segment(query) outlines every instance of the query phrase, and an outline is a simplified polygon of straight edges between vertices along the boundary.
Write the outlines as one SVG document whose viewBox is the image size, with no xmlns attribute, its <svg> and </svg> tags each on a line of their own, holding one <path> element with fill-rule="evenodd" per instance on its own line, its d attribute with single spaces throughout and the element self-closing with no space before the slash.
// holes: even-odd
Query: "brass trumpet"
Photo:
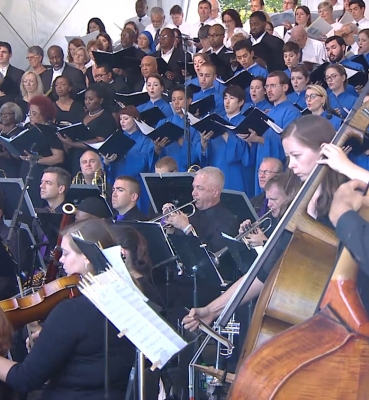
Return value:
<svg viewBox="0 0 369 400">
<path fill-rule="evenodd" d="M 173 213 L 178 213 L 176 212 L 180 211 L 186 207 L 191 206 L 192 206 L 192 210 L 188 215 L 187 213 L 187 217 L 190 217 L 194 215 L 196 211 L 196 209 L 194 205 L 196 201 L 197 200 L 192 200 L 192 201 L 185 204 L 179 207 L 174 207 L 167 212 L 161 215 L 150 220 L 149 222 L 158 222 L 162 219 L 165 218 Z"/>
<path fill-rule="evenodd" d="M 85 180 L 82 172 L 80 170 L 74 177 L 72 181 L 72 184 L 81 185 L 81 184 L 85 184 Z"/>
<path fill-rule="evenodd" d="M 106 199 L 107 184 L 105 183 L 107 182 L 106 177 L 106 172 L 101 168 L 98 169 L 98 170 L 94 172 L 94 176 L 91 183 L 94 185 L 98 186 L 100 190 L 102 196 Z M 74 177 L 72 181 L 72 184 L 81 185 L 86 184 L 86 182 L 83 174 L 80 170 Z"/>
</svg>

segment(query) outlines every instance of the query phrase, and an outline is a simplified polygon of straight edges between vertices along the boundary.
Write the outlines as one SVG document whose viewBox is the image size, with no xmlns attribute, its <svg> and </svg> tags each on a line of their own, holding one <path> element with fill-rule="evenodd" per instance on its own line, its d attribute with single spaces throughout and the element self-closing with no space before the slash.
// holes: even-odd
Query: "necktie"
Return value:
<svg viewBox="0 0 369 400">
<path fill-rule="evenodd" d="M 357 22 L 356 21 L 356 26 L 359 27 L 359 23 Z"/>
<path fill-rule="evenodd" d="M 349 52 L 351 50 L 352 46 L 350 44 L 347 48 L 347 52 Z"/>
<path fill-rule="evenodd" d="M 139 16 L 138 20 L 141 24 L 142 21 L 142 18 L 140 17 Z"/>
<path fill-rule="evenodd" d="M 303 49 L 300 49 L 300 55 L 299 62 L 301 63 L 302 62 L 303 54 Z"/>
<path fill-rule="evenodd" d="M 158 43 L 159 40 L 160 30 L 159 28 L 156 32 L 154 39 L 154 42 L 157 43 Z"/>
</svg>

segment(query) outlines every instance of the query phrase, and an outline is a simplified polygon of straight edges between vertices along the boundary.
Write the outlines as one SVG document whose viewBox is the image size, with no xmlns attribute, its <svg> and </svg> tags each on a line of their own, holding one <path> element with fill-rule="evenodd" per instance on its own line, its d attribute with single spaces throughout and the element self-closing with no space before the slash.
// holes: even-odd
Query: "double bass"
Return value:
<svg viewBox="0 0 369 400">
<path fill-rule="evenodd" d="M 306 213 L 307 205 L 320 183 L 327 167 L 318 166 L 305 183 L 279 225 L 258 261 L 264 262 L 284 229 L 291 233 L 291 239 L 288 247 L 269 276 L 257 304 L 229 395 L 229 400 L 300 399 L 365 399 L 369 392 L 369 328 L 368 319 L 356 291 L 355 276 L 347 252 L 343 252 L 330 281 L 329 279 L 335 262 L 337 240 L 330 230 L 310 218 Z M 364 104 L 340 130 L 332 142 L 341 147 L 352 136 L 363 137 L 369 122 L 369 104 Z"/>
</svg>

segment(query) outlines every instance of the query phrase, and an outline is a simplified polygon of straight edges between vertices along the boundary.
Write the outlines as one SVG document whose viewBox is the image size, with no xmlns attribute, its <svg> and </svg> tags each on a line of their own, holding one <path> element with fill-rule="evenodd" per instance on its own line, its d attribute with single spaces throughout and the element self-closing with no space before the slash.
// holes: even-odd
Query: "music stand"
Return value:
<svg viewBox="0 0 369 400">
<path fill-rule="evenodd" d="M 4 212 L 4 219 L 11 219 L 16 208 L 22 191 L 24 187 L 23 179 L 19 178 L 0 178 L 0 191 L 3 192 L 6 198 L 6 204 Z M 23 222 L 30 223 L 32 217 L 36 217 L 36 213 L 33 206 L 32 202 L 29 196 L 28 192 L 26 192 L 24 198 L 25 201 L 22 204 L 21 210 L 22 218 L 21 218 Z"/>
<path fill-rule="evenodd" d="M 248 219 L 251 220 L 251 223 L 255 222 L 258 218 L 258 216 L 253 207 L 249 199 L 244 192 L 237 191 L 233 190 L 224 189 L 221 194 L 221 201 L 229 210 L 232 214 L 236 216 L 239 222 L 240 223 Z"/>
<path fill-rule="evenodd" d="M 246 273 L 253 263 L 257 256 L 256 250 L 252 248 L 248 249 L 246 245 L 242 242 L 237 241 L 224 237 L 227 243 L 227 247 L 230 254 L 236 263 L 237 267 L 241 271 L 242 275 L 246 274 Z"/>
<path fill-rule="evenodd" d="M 90 197 L 100 197 L 101 195 L 100 189 L 97 185 L 79 184 L 72 184 L 66 194 L 65 201 L 66 203 L 70 203 L 74 205 L 77 205 L 83 200 Z"/>
<path fill-rule="evenodd" d="M 192 195 L 192 185 L 194 174 L 186 173 L 165 173 L 161 174 L 155 173 L 140 173 L 141 177 L 143 181 L 155 214 L 156 213 L 161 213 L 162 206 L 166 203 L 172 203 L 177 206 L 189 203 L 193 200 Z"/>
</svg>

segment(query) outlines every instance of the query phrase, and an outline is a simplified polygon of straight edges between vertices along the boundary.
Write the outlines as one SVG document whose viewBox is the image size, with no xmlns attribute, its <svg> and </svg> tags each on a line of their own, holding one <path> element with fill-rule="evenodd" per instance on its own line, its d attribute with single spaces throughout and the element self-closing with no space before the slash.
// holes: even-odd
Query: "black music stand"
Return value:
<svg viewBox="0 0 369 400">
<path fill-rule="evenodd" d="M 169 235 L 168 238 L 180 260 L 184 265 L 186 274 L 193 279 L 193 303 L 194 307 L 198 307 L 198 284 L 205 288 L 220 288 L 221 286 L 225 286 L 225 282 L 218 272 L 211 259 L 206 249 L 206 246 L 202 245 L 200 240 L 197 236 L 175 235 Z"/>
<path fill-rule="evenodd" d="M 66 203 L 70 203 L 76 206 L 77 205 L 83 200 L 90 197 L 100 197 L 101 193 L 99 187 L 96 185 L 80 184 L 82 185 L 76 184 L 72 184 L 66 194 L 65 201 Z"/>
<path fill-rule="evenodd" d="M 224 189 L 221 194 L 221 201 L 229 210 L 232 214 L 236 216 L 239 222 L 240 223 L 248 219 L 251 220 L 251 223 L 255 222 L 258 218 L 258 216 L 253 207 L 249 199 L 244 192 L 237 191 L 233 190 Z"/>
<path fill-rule="evenodd" d="M 140 173 L 152 206 L 155 213 L 161 213 L 162 206 L 166 203 L 172 203 L 177 206 L 189 203 L 193 200 L 192 195 L 192 185 L 194 174 L 186 173 L 165 173 L 161 174 L 155 173 Z"/>
</svg>

